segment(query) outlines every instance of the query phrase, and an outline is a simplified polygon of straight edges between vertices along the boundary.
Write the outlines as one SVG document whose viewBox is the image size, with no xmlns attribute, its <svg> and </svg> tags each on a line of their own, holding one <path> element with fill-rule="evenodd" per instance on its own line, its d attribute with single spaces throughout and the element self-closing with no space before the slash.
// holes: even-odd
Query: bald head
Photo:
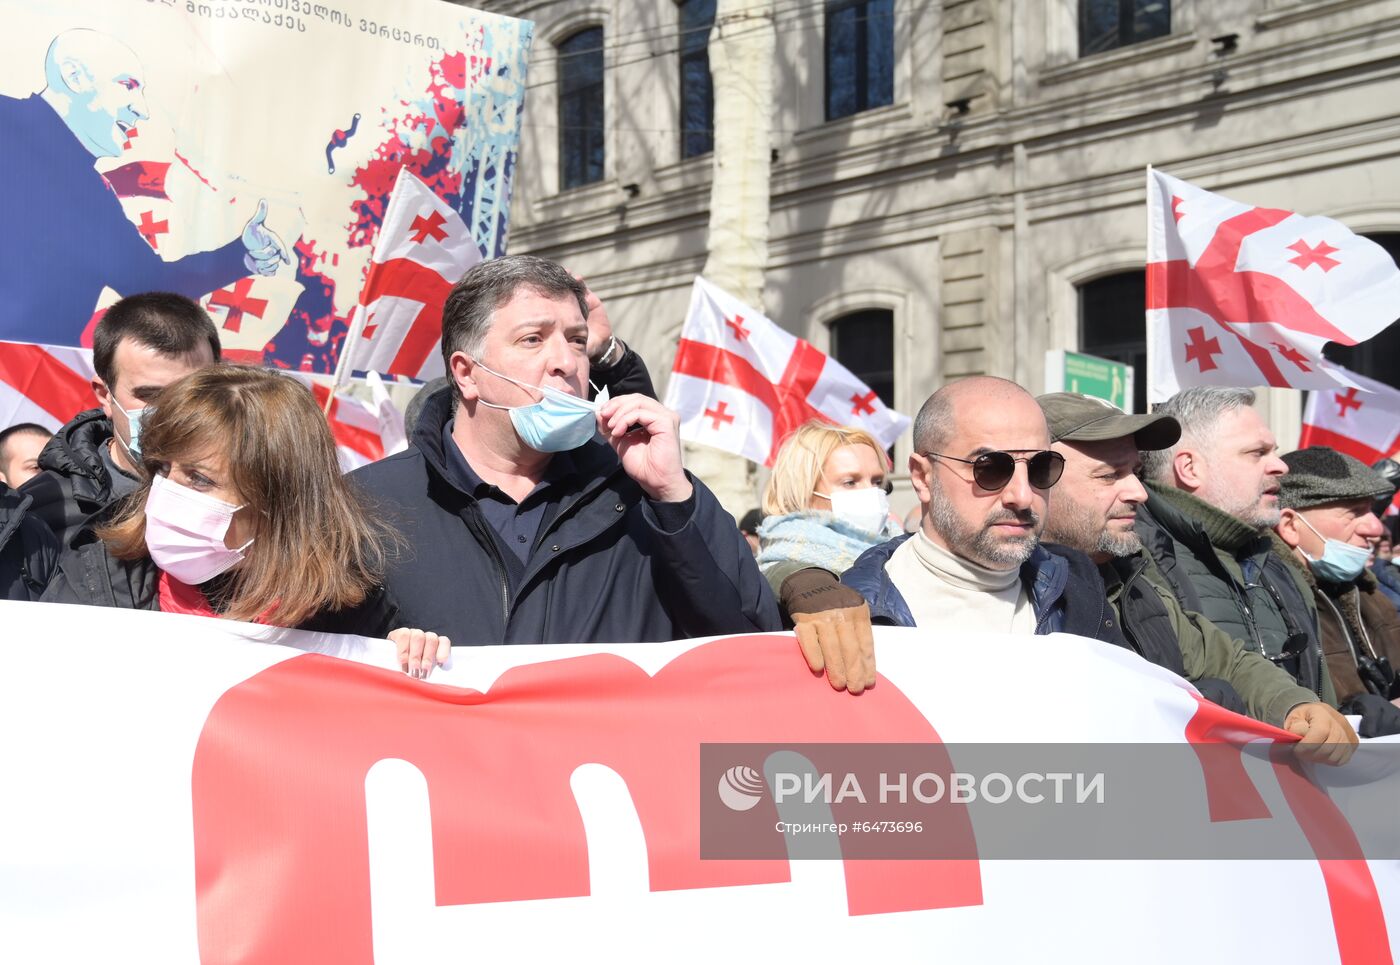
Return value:
<svg viewBox="0 0 1400 965">
<path fill-rule="evenodd" d="M 1032 396 L 1020 386 L 1008 380 L 990 376 L 972 376 L 948 384 L 936 391 L 922 406 L 915 420 L 913 431 L 914 448 L 920 452 L 943 451 L 958 430 L 961 419 L 966 415 L 979 413 L 984 416 L 996 413 L 997 408 L 1009 405 L 1007 419 L 1012 411 L 1031 420 L 1031 429 L 1038 425 L 1043 436 L 1034 446 L 1043 449 L 1050 444 L 1043 414 Z M 1037 419 L 1031 412 L 1032 408 L 1039 414 Z"/>
<path fill-rule="evenodd" d="M 40 95 L 59 115 L 84 147 L 96 157 L 118 156 L 122 153 L 127 131 L 139 121 L 149 117 L 145 100 L 143 67 L 133 51 L 114 37 L 89 29 L 73 29 L 57 35 L 48 48 L 45 63 L 46 88 Z"/>
<path fill-rule="evenodd" d="M 1044 523 L 1048 491 L 1032 486 L 1026 460 L 1049 446 L 1049 433 L 1042 410 L 1034 398 L 1017 384 L 998 378 L 979 376 L 956 381 L 935 392 L 920 410 L 914 428 L 915 452 L 909 457 L 911 483 L 923 507 L 922 530 L 932 542 L 980 566 L 996 570 L 1014 569 L 1027 559 L 1034 550 Z M 972 464 L 981 456 L 993 453 L 1014 458 L 1012 476 L 998 488 L 986 489 L 978 481 Z"/>
</svg>

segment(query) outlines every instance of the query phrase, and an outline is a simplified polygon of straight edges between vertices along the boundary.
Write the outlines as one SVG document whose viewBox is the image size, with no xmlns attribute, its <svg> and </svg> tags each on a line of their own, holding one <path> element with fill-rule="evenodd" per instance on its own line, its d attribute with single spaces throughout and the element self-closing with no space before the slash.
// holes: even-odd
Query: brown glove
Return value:
<svg viewBox="0 0 1400 965">
<path fill-rule="evenodd" d="M 825 671 L 831 687 L 856 695 L 875 684 L 876 674 L 872 626 L 868 607 L 859 593 L 843 585 L 829 572 L 816 568 L 807 568 L 791 575 L 782 583 L 779 593 L 780 603 L 793 620 L 799 645 L 809 666 L 814 673 Z"/>
</svg>

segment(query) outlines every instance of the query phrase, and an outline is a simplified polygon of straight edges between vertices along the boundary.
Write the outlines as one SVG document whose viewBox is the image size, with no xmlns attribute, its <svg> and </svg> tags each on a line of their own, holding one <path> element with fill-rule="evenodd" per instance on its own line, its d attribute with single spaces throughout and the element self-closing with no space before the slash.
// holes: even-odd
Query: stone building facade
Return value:
<svg viewBox="0 0 1400 965">
<path fill-rule="evenodd" d="M 1046 351 L 1057 347 L 1131 359 L 1142 350 L 1141 277 L 1145 251 L 1144 169 L 1146 164 L 1245 202 L 1333 216 L 1397 249 L 1400 215 L 1400 0 L 833 0 L 773 0 L 777 39 L 771 231 L 763 307 L 781 325 L 870 375 L 894 407 L 910 414 L 943 381 L 974 373 L 999 374 L 1040 392 Z M 603 297 L 620 335 L 640 349 L 663 385 L 693 279 L 705 261 L 712 156 L 696 132 L 695 33 L 706 0 L 476 0 L 476 5 L 536 21 L 509 249 L 554 258 L 577 272 Z M 1293 391 L 1270 391 L 1262 403 L 1285 448 L 1297 439 L 1301 401 Z M 1400 342 L 1393 327 L 1354 365 L 1391 382 L 1400 368 Z M 581 32 L 600 29 L 585 45 L 596 75 L 578 69 Z M 601 108 L 579 100 L 601 83 Z M 904 466 L 907 440 L 896 449 L 896 467 Z"/>
</svg>

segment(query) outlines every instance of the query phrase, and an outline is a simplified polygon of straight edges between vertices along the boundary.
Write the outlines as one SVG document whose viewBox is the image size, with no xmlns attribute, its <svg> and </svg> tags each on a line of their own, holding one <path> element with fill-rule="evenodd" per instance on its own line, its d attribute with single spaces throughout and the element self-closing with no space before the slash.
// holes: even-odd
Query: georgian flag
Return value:
<svg viewBox="0 0 1400 965">
<path fill-rule="evenodd" d="M 1384 249 L 1332 219 L 1244 205 L 1149 168 L 1147 176 L 1148 219 L 1147 310 L 1151 402 L 1163 401 L 1181 388 L 1198 385 L 1267 386 L 1321 389 L 1356 385 L 1346 372 L 1323 359 L 1323 346 L 1331 340 L 1349 346 L 1372 337 L 1400 316 L 1400 271 Z"/>
<path fill-rule="evenodd" d="M 1394 454 L 1400 447 L 1400 391 L 1390 386 L 1341 369 L 1359 388 L 1315 390 L 1308 395 L 1299 447 L 1327 446 L 1352 456 L 1369 465 Z"/>
<path fill-rule="evenodd" d="M 91 349 L 0 341 L 0 429 L 30 421 L 54 432 L 80 412 L 98 405 L 89 383 L 94 375 Z"/>
<path fill-rule="evenodd" d="M 287 373 L 306 384 L 325 413 L 337 448 L 338 461 L 343 472 L 348 472 L 408 448 L 402 412 L 395 407 L 378 373 L 371 372 L 366 375 L 372 398 L 368 401 L 337 392 L 327 410 L 327 401 L 333 392 L 326 382 L 303 373 Z"/>
<path fill-rule="evenodd" d="M 681 417 L 681 437 L 687 441 L 709 445 L 771 467 L 779 446 L 789 433 L 810 419 L 866 429 L 887 448 L 912 424 L 910 418 L 888 408 L 871 389 L 837 361 L 779 327 L 773 321 L 697 275 L 665 399 L 665 404 Z"/>
<path fill-rule="evenodd" d="M 458 214 L 406 168 L 400 169 L 374 246 L 366 281 L 351 321 L 351 330 L 345 342 L 345 358 L 338 367 L 341 371 L 372 371 L 427 380 L 444 374 L 439 352 L 443 306 L 452 286 L 482 257 L 470 229 Z"/>
</svg>

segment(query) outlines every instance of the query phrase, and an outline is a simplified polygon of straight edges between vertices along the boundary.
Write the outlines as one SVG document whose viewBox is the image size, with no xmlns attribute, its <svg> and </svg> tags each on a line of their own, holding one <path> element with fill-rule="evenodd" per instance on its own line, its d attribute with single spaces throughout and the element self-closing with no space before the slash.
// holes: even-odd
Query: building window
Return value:
<svg viewBox="0 0 1400 965">
<path fill-rule="evenodd" d="M 825 26 L 825 67 L 826 119 L 832 120 L 893 103 L 894 45 L 894 0 L 833 0 L 827 4 Z"/>
<path fill-rule="evenodd" d="M 559 144 L 561 189 L 568 189 L 602 180 L 604 172 L 604 91 L 603 28 L 591 27 L 573 34 L 558 45 L 559 65 Z"/>
<path fill-rule="evenodd" d="M 894 314 L 890 310 L 872 309 L 849 313 L 830 322 L 831 355 L 871 389 L 885 406 L 894 408 Z M 860 400 L 855 400 L 852 407 L 860 407 Z"/>
<path fill-rule="evenodd" d="M 1328 343 L 1324 349 L 1325 357 L 1361 375 L 1400 389 L 1400 370 L 1395 363 L 1400 357 L 1400 324 L 1394 323 L 1366 341 L 1354 346 L 1343 346 L 1336 343 Z M 1366 236 L 1386 250 L 1400 266 L 1400 233 L 1377 233 Z"/>
<path fill-rule="evenodd" d="M 680 76 L 679 80 L 681 133 L 680 150 L 682 159 L 703 155 L 713 150 L 713 118 L 714 100 L 708 50 L 709 33 L 715 18 L 716 0 L 679 0 L 680 36 Z"/>
<path fill-rule="evenodd" d="M 1135 270 L 1118 273 L 1092 280 L 1079 286 L 1080 323 L 1079 344 L 1083 353 L 1134 366 L 1134 389 L 1133 412 L 1146 413 L 1147 370 L 1145 270 Z"/>
<path fill-rule="evenodd" d="M 1171 29 L 1171 0 L 1079 0 L 1079 32 L 1081 57 L 1168 35 Z"/>
</svg>

